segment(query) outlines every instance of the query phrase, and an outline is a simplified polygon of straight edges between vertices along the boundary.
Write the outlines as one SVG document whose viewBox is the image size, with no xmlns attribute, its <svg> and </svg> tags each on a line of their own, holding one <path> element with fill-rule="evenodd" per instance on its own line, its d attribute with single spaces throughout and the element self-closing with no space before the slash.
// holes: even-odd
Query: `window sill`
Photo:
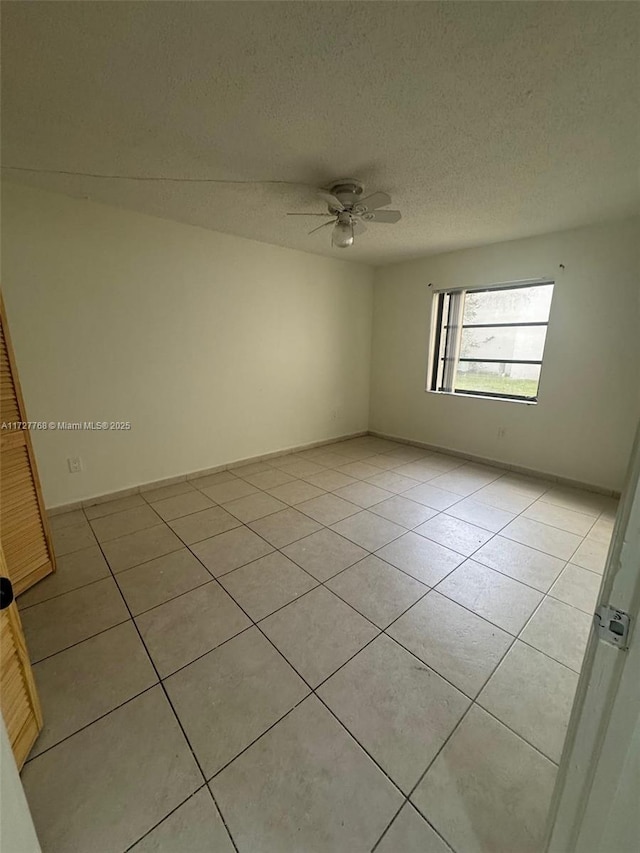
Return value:
<svg viewBox="0 0 640 853">
<path fill-rule="evenodd" d="M 451 398 L 476 399 L 488 401 L 521 404 L 532 406 L 537 405 L 538 401 L 488 395 L 476 394 L 469 394 L 462 392 L 456 392 L 436 391 L 429 389 L 425 389 L 426 393 Z"/>
</svg>

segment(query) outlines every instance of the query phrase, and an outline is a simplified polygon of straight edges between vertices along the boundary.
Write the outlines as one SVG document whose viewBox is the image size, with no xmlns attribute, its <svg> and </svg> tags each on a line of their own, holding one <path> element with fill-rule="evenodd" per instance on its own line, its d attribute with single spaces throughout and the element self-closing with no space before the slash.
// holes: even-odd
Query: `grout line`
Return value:
<svg viewBox="0 0 640 853">
<path fill-rule="evenodd" d="M 508 653 L 516 642 L 517 638 L 509 635 L 511 641 L 506 649 L 476 693 L 472 697 L 461 688 L 444 675 L 431 663 L 426 662 L 416 652 L 411 650 L 395 637 L 386 632 L 391 625 L 382 632 L 403 649 L 417 659 L 472 703 L 474 703 Z"/>
<path fill-rule="evenodd" d="M 560 660 L 549 653 L 535 646 L 530 642 L 518 635 L 517 640 L 531 649 L 540 654 L 541 654 L 556 664 L 561 666 L 568 670 L 574 674 L 579 675 L 582 669 L 582 663 L 584 659 L 584 652 L 580 668 L 577 670 L 565 662 Z M 578 611 L 586 616 L 583 611 Z M 528 622 L 529 623 L 533 617 L 534 613 Z M 591 630 L 591 625 L 590 623 L 589 634 Z M 585 652 L 586 650 L 586 642 L 585 644 Z M 592 623 L 593 619 L 589 621 Z M 540 606 L 545 602 L 543 601 Z M 539 606 L 536 611 L 539 609 Z"/>
<path fill-rule="evenodd" d="M 571 562 L 571 561 L 591 531 L 598 520 L 599 516 L 597 516 L 593 521 L 589 529 L 585 535 L 581 539 L 579 543 L 576 547 L 567 561 L 567 562 Z"/>
<path fill-rule="evenodd" d="M 370 853 L 374 853 L 395 822 L 398 818 L 401 811 L 405 808 L 414 809 L 439 838 L 450 853 L 455 853 L 454 849 L 431 821 L 425 817 L 407 796 L 406 796 L 402 804 L 380 836 L 372 848 Z"/>
<path fill-rule="evenodd" d="M 255 626 L 253 623 L 246 626 L 215 646 L 198 655 L 194 658 L 176 669 L 159 678 L 162 682 L 166 681 L 192 664 L 200 660 L 215 651 L 221 648 L 225 645 L 248 631 Z"/>
<path fill-rule="evenodd" d="M 566 511 L 579 514 L 575 511 L 564 507 L 560 507 L 554 504 L 548 503 L 539 498 L 535 501 L 520 514 L 523 518 L 536 523 L 545 525 L 554 529 L 577 536 L 583 539 L 588 536 L 599 516 L 595 516 L 585 513 L 579 513 L 592 521 L 586 534 L 575 533 L 575 530 L 569 530 L 547 521 L 542 521 L 526 514 L 527 511 L 539 501 L 547 506 Z"/>
<path fill-rule="evenodd" d="M 405 796 L 405 798 L 385 828 L 380 836 L 371 849 L 370 853 L 374 853 L 391 827 L 399 816 L 399 815 L 402 810 L 406 806 L 408 801 Z"/>
<path fill-rule="evenodd" d="M 110 571 L 103 576 L 79 585 L 70 589 L 58 593 L 40 601 L 37 601 L 31 604 L 26 604 L 19 602 L 19 596 L 17 601 L 21 613 L 23 613 L 30 609 L 62 597 L 67 594 L 92 585 L 104 580 L 110 579 L 111 575 Z"/>
<path fill-rule="evenodd" d="M 183 546 L 189 549 L 193 546 L 198 545 L 216 536 L 236 530 L 244 524 L 238 520 L 233 516 L 230 517 L 239 523 L 233 526 L 199 539 L 189 542 L 181 538 L 179 534 L 173 531 L 180 540 Z M 221 506 L 217 508 L 223 509 Z M 183 518 L 189 517 L 187 515 Z"/>
<path fill-rule="evenodd" d="M 529 583 L 518 578 L 513 577 L 494 565 L 491 565 L 482 561 L 481 556 L 476 556 L 479 552 L 474 552 L 473 558 L 469 558 L 480 565 L 497 573 L 536 592 L 545 596 L 549 594 L 548 591 L 543 590 L 538 587 L 534 587 Z M 548 589 L 550 590 L 557 580 L 568 564 L 566 562 L 551 583 Z M 523 543 L 515 543 L 514 540 L 505 540 L 512 542 L 515 544 L 521 545 Z M 537 552 L 541 554 L 545 552 Z M 544 555 L 550 557 L 552 555 Z M 561 558 L 553 558 L 557 560 Z"/>
<path fill-rule="evenodd" d="M 473 700 L 472 706 L 476 706 L 498 723 L 509 731 L 515 736 L 524 742 L 540 756 L 552 764 L 553 764 L 557 771 L 559 764 L 559 762 L 545 754 L 539 746 L 537 746 L 529 740 L 523 734 L 518 732 L 507 723 L 499 718 L 492 712 L 482 705 L 477 700 Z"/>
<path fill-rule="evenodd" d="M 555 601 L 580 611 L 588 616 L 593 617 L 595 610 L 595 605 L 596 601 L 594 599 L 594 608 L 591 610 L 585 610 L 580 606 L 571 604 L 571 603 L 554 595 L 551 591 L 560 577 L 560 574 L 546 595 L 545 593 L 545 597 L 551 598 Z M 561 574 L 565 571 L 569 564 L 562 570 Z M 575 568 L 581 568 L 576 566 L 575 566 Z"/>
<path fill-rule="evenodd" d="M 305 685 L 309 691 L 289 709 L 244 747 L 239 752 L 226 762 L 211 776 L 207 782 L 208 785 L 242 755 L 287 717 L 305 701 L 314 694 L 305 681 Z M 290 665 L 285 658 L 285 662 Z M 252 624 L 251 628 L 256 627 Z M 297 672 L 295 673 L 301 678 Z"/>
<path fill-rule="evenodd" d="M 213 581 L 210 576 L 208 579 L 176 594 L 165 600 L 151 606 L 134 614 L 131 616 L 134 620 L 172 601 L 176 600 L 209 584 Z"/>
<path fill-rule="evenodd" d="M 38 759 L 75 736 L 77 734 L 83 731 L 126 705 L 130 702 L 149 692 L 161 683 L 157 679 L 154 683 L 136 693 L 112 708 L 93 719 L 59 740 L 51 744 L 40 752 L 35 755 L 30 755 L 27 759 L 24 766 Z M 129 620 L 121 624 L 128 624 Z"/>
<path fill-rule="evenodd" d="M 205 782 L 185 799 L 181 802 L 169 812 L 159 821 L 155 824 L 140 837 L 125 849 L 124 853 L 129 853 L 139 842 L 150 834 L 180 808 L 188 802 L 195 796 L 207 787 Z"/>
<path fill-rule="evenodd" d="M 102 634 L 129 621 L 128 616 L 126 618 L 116 622 L 108 627 L 87 636 L 82 639 L 68 645 L 44 657 L 37 660 L 30 660 L 31 665 L 34 667 L 46 660 L 49 660 L 59 654 L 77 646 L 84 642 Z"/>
<path fill-rule="evenodd" d="M 450 846 L 445 837 L 440 834 L 423 813 L 413 802 L 411 798 L 437 759 L 469 713 L 471 709 L 475 704 L 472 700 L 452 730 L 443 742 L 425 769 L 420 775 L 417 781 L 405 796 L 405 799 L 401 808 L 410 803 L 438 834 L 441 837 L 445 840 L 448 846 Z M 384 836 L 395 819 L 396 815 L 388 825 L 383 834 Z M 380 838 L 376 845 L 380 842 Z"/>
<path fill-rule="evenodd" d="M 132 533 L 151 528 L 162 522 L 166 523 L 164 520 L 150 504 L 147 503 L 143 505 L 122 510 L 93 519 L 87 517 L 85 511 L 85 516 L 97 541 L 101 544 L 107 544 Z M 94 527 L 93 523 L 115 518 L 119 515 L 135 512 L 141 509 L 150 509 L 157 518 L 158 522 L 150 525 L 146 525 L 138 530 L 131 531 L 128 533 L 106 539 L 99 539 Z"/>
<path fill-rule="evenodd" d="M 157 555 L 148 559 L 143 560 L 139 563 L 118 570 L 112 569 L 107 557 L 103 553 L 105 560 L 111 571 L 115 575 L 119 575 L 131 570 L 147 564 L 163 557 L 169 556 L 171 554 L 176 553 L 186 547 L 180 539 L 180 546 L 162 554 Z M 135 533 L 141 533 L 155 528 L 148 528 L 140 531 L 135 531 Z M 161 525 L 157 525 L 154 527 L 158 527 Z M 127 534 L 131 536 L 135 534 Z M 112 544 L 110 542 L 104 544 Z M 165 523 L 164 523 L 167 527 L 169 526 Z"/>
<path fill-rule="evenodd" d="M 134 841 L 131 845 L 127 847 L 124 853 L 128 853 L 138 844 L 168 819 L 172 815 L 199 793 L 205 789 L 213 801 L 214 807 L 227 831 L 230 840 L 236 853 L 238 853 L 238 849 L 215 799 L 207 783 L 204 783 L 185 799 L 169 812 L 159 821 L 140 837 Z"/>
<path fill-rule="evenodd" d="M 506 535 L 501 531 L 494 536 L 501 536 L 501 538 L 506 539 L 511 542 L 514 542 L 515 544 L 524 546 L 539 553 L 552 558 L 559 560 L 565 563 L 569 562 L 571 558 L 568 559 L 554 555 L 542 550 L 531 544 L 522 542 L 518 540 L 512 538 Z M 519 514 L 514 521 L 521 516 Z M 539 524 L 544 524 L 541 522 L 536 522 Z M 568 531 L 561 531 L 564 532 L 570 532 Z M 532 518 L 527 520 L 533 520 Z M 557 527 L 552 529 L 558 529 Z M 575 554 L 575 550 L 572 554 Z"/>
<path fill-rule="evenodd" d="M 213 802 L 216 810 L 228 835 L 234 849 L 238 853 L 239 853 L 239 849 L 231 832 L 230 828 L 218 803 L 209 784 L 207 782 L 206 787 Z"/>
<path fill-rule="evenodd" d="M 542 606 L 548 596 L 546 593 L 538 604 L 534 609 L 526 621 L 518 635 L 518 637 L 520 636 L 531 622 Z"/>
<path fill-rule="evenodd" d="M 386 631 L 388 627 L 426 596 L 433 588 L 414 577 L 403 572 L 391 564 L 385 563 L 391 570 L 400 571 L 412 580 L 420 584 L 424 587 L 424 592 L 385 627 L 380 627 L 362 612 L 353 604 L 346 599 L 331 587 L 326 587 L 341 600 L 377 627 L 382 631 Z M 334 580 L 341 575 L 368 559 L 368 557 L 375 556 L 374 554 L 369 554 L 368 556 L 340 571 L 326 580 L 322 585 L 325 585 L 330 581 Z"/>
<path fill-rule="evenodd" d="M 491 620 L 488 616 L 482 615 L 449 595 L 438 588 L 440 584 L 444 582 L 453 573 L 464 564 L 462 564 L 447 574 L 436 586 L 432 587 L 430 591 L 436 592 L 436 593 L 450 602 L 465 610 L 469 613 L 487 622 L 492 628 L 497 629 L 515 639 L 519 638 L 519 633 L 515 634 L 511 631 Z M 535 607 L 533 612 L 538 609 L 539 604 Z"/>
</svg>

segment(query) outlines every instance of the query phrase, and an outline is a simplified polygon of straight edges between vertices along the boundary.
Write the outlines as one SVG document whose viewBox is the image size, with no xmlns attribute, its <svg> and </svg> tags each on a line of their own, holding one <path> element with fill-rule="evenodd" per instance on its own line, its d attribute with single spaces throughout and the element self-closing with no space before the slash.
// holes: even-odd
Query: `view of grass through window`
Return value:
<svg viewBox="0 0 640 853">
<path fill-rule="evenodd" d="M 491 375 L 487 373 L 475 373 L 470 371 L 458 372 L 456 383 L 456 390 L 461 391 L 470 390 L 478 392 L 483 391 L 493 394 L 528 397 L 536 397 L 539 382 L 534 379 L 519 379 L 504 375 Z"/>
</svg>

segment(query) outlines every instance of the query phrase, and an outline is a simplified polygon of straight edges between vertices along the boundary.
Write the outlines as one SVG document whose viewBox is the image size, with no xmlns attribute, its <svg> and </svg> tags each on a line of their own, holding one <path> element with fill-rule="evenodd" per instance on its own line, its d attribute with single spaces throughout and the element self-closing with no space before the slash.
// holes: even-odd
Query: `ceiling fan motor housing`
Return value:
<svg viewBox="0 0 640 853">
<path fill-rule="evenodd" d="M 361 197 L 364 190 L 364 186 L 361 182 L 354 179 L 340 179 L 335 181 L 327 188 L 329 193 L 335 196 L 342 204 L 346 208 L 351 208 L 358 200 Z M 339 210 L 330 207 L 331 212 L 337 213 Z"/>
</svg>

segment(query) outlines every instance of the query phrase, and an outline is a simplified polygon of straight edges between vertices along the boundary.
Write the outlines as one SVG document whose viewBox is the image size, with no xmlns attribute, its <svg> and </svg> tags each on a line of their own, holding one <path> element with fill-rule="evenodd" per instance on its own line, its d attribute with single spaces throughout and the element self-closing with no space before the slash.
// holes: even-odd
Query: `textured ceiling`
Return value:
<svg viewBox="0 0 640 853">
<path fill-rule="evenodd" d="M 517 238 L 623 216 L 639 210 L 639 4 L 627 2 L 265 2 L 3 2 L 3 164 L 35 168 L 128 174 L 298 181 L 316 186 L 341 176 L 363 179 L 368 189 L 388 191 L 404 217 L 398 225 L 372 225 L 351 250 L 331 249 L 328 229 L 307 237 L 306 232 L 322 220 L 285 216 L 287 211 L 324 210 L 306 186 L 147 183 L 3 172 L 4 178 L 291 248 L 379 264 L 444 250 Z"/>
</svg>

